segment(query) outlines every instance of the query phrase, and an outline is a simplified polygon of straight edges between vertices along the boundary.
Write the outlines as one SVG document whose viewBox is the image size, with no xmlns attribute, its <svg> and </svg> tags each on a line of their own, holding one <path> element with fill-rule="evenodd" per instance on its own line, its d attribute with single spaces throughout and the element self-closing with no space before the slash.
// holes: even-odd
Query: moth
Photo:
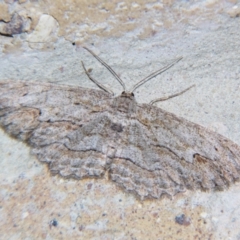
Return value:
<svg viewBox="0 0 240 240">
<path fill-rule="evenodd" d="M 0 82 L 0 124 L 3 129 L 12 136 L 30 145 L 32 153 L 42 162 L 48 164 L 51 173 L 58 174 L 63 177 L 79 179 L 88 178 L 100 178 L 106 176 L 126 191 L 133 193 L 142 199 L 153 198 L 159 199 L 163 196 L 172 196 L 187 189 L 194 190 L 223 190 L 233 183 L 239 180 L 240 166 L 240 147 L 232 141 L 217 133 L 210 131 L 199 125 L 177 116 L 153 105 L 155 101 L 165 100 L 165 98 L 158 99 L 148 104 L 139 104 L 135 101 L 134 92 L 142 84 L 166 70 L 181 59 L 151 74 L 135 85 L 131 91 L 126 91 L 124 84 L 115 71 L 89 49 L 85 48 L 112 73 L 122 86 L 124 90 L 120 96 L 114 96 L 112 92 L 93 78 L 82 63 L 84 69 L 88 77 L 102 90 L 97 90 L 71 86 L 23 81 L 6 80 Z M 189 89 L 187 89 L 169 97 L 175 97 Z"/>
</svg>

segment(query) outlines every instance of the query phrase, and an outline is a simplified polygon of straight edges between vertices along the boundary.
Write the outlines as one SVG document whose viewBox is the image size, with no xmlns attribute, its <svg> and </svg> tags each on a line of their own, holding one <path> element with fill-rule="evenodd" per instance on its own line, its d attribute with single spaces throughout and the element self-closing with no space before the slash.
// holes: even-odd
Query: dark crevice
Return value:
<svg viewBox="0 0 240 240">
<path fill-rule="evenodd" d="M 4 33 L 0 33 L 0 36 L 9 37 L 9 38 L 13 38 L 13 35 L 5 33 L 4 35 Z"/>
</svg>

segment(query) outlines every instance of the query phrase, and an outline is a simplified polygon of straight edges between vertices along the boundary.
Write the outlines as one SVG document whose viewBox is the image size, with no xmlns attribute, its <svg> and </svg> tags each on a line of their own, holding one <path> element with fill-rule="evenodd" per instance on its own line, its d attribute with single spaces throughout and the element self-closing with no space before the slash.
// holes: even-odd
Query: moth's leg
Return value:
<svg viewBox="0 0 240 240">
<path fill-rule="evenodd" d="M 171 98 L 173 98 L 180 95 L 184 93 L 190 89 L 195 86 L 195 84 L 191 86 L 184 90 L 180 92 L 169 96 L 156 99 L 151 101 L 150 104 L 151 105 L 159 101 L 163 101 L 167 100 Z"/>
<path fill-rule="evenodd" d="M 87 70 L 86 69 L 82 61 L 81 61 L 83 68 L 86 74 L 91 81 L 95 83 L 98 87 L 107 92 L 111 94 L 111 95 L 115 95 L 114 94 L 111 90 L 107 89 L 107 88 L 92 77 L 91 76 Z"/>
</svg>

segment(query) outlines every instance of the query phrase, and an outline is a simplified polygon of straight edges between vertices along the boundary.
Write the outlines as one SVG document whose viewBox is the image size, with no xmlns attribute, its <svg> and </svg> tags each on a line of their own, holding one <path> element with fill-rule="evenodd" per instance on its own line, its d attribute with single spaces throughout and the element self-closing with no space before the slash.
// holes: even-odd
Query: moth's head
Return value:
<svg viewBox="0 0 240 240">
<path fill-rule="evenodd" d="M 128 98 L 134 100 L 134 93 L 132 92 L 127 92 L 123 91 L 120 96 L 124 98 Z"/>
<path fill-rule="evenodd" d="M 131 113 L 135 112 L 136 104 L 135 97 L 134 99 L 134 94 L 132 92 L 128 92 L 124 91 L 119 96 L 115 97 L 113 103 L 114 109 L 117 109 L 119 112 L 129 114 L 133 114 Z"/>
</svg>

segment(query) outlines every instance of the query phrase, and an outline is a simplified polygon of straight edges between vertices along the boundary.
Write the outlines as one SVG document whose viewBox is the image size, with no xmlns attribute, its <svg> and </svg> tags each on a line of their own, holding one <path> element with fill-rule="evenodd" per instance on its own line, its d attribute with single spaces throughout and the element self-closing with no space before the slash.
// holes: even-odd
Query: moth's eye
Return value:
<svg viewBox="0 0 240 240">
<path fill-rule="evenodd" d="M 131 93 L 131 96 L 134 96 L 134 93 Z"/>
<path fill-rule="evenodd" d="M 125 91 L 124 91 L 120 94 L 125 94 Z"/>
</svg>

